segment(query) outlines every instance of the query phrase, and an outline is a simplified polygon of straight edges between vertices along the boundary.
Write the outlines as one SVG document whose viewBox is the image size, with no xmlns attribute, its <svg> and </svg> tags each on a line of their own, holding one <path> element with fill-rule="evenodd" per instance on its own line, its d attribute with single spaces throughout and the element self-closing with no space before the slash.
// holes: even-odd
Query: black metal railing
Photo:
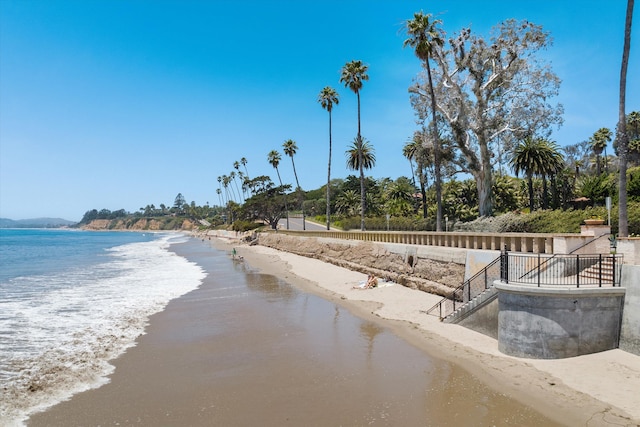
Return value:
<svg viewBox="0 0 640 427">
<path fill-rule="evenodd" d="M 579 254 L 558 254 L 554 255 L 536 254 L 513 253 L 505 251 L 501 255 L 501 280 L 506 283 L 540 286 L 555 286 L 559 285 L 576 287 L 587 286 L 593 287 L 614 286 L 620 286 L 620 281 L 623 259 L 622 255 L 609 255 L 595 254 L 591 255 Z"/>
<path fill-rule="evenodd" d="M 438 315 L 441 320 L 448 316 L 462 306 L 473 300 L 488 289 L 493 286 L 494 281 L 501 278 L 501 256 L 494 260 L 488 265 L 451 292 L 448 296 L 443 299 L 428 310 L 427 309 L 425 314 Z"/>
</svg>

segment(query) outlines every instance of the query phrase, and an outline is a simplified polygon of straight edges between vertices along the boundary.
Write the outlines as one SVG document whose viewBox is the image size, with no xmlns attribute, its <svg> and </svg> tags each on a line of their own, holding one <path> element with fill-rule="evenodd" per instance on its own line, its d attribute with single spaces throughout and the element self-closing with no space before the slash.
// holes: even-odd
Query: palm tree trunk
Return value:
<svg viewBox="0 0 640 427">
<path fill-rule="evenodd" d="M 427 65 L 428 79 L 429 84 L 432 108 L 433 139 L 434 143 L 434 156 L 435 178 L 436 204 L 436 231 L 442 231 L 442 214 L 441 179 L 440 156 L 440 144 L 438 132 L 437 121 L 435 98 L 435 94 L 433 86 L 432 77 L 428 57 L 425 65 Z"/>
<path fill-rule="evenodd" d="M 328 169 L 328 173 L 326 193 L 326 224 L 327 230 L 330 230 L 330 185 L 331 167 L 332 145 L 332 121 L 331 110 L 329 110 L 329 152 Z"/>
<path fill-rule="evenodd" d="M 357 102 L 358 124 L 358 133 L 357 137 L 358 143 L 358 149 L 359 169 L 360 173 L 361 207 L 361 231 L 365 231 L 365 200 L 364 177 L 363 164 L 362 141 L 361 133 L 360 110 L 360 96 L 358 90 L 357 95 Z"/>
<path fill-rule="evenodd" d="M 619 228 L 618 233 L 620 237 L 628 237 L 627 187 L 627 181 L 628 143 L 628 136 L 626 130 L 626 116 L 625 112 L 626 106 L 626 79 L 630 46 L 632 20 L 634 0 L 628 0 L 626 13 L 624 42 L 620 81 L 619 121 L 618 124 L 618 134 L 620 154 L 620 169 L 619 182 L 620 186 L 619 193 Z"/>
<path fill-rule="evenodd" d="M 285 207 L 286 215 L 286 225 L 287 231 L 289 228 L 289 215 L 287 201 L 286 194 L 283 194 L 283 198 Z M 278 168 L 276 167 L 277 174 L 279 179 L 280 185 L 282 188 L 282 183 Z"/>
<path fill-rule="evenodd" d="M 530 212 L 534 212 L 534 197 L 533 182 L 533 178 L 531 174 L 528 174 L 527 178 L 528 186 L 529 198 L 529 202 Z"/>
<path fill-rule="evenodd" d="M 302 194 L 301 188 L 298 180 L 297 173 L 294 160 L 292 155 L 291 157 L 293 169 L 297 187 L 296 189 L 296 193 L 299 199 L 300 203 L 303 221 L 303 230 L 306 230 L 306 226 L 304 208 L 304 204 L 303 206 L 304 200 Z"/>
</svg>

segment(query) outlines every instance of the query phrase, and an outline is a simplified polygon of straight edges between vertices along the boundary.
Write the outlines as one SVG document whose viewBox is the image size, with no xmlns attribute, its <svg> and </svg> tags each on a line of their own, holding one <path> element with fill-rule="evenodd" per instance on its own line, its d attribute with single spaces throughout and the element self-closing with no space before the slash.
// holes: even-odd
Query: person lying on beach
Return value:
<svg viewBox="0 0 640 427">
<path fill-rule="evenodd" d="M 372 288 L 377 287 L 378 282 L 376 277 L 373 275 L 368 275 L 367 280 L 366 282 L 361 282 L 358 286 L 354 286 L 353 289 L 368 289 Z"/>
</svg>

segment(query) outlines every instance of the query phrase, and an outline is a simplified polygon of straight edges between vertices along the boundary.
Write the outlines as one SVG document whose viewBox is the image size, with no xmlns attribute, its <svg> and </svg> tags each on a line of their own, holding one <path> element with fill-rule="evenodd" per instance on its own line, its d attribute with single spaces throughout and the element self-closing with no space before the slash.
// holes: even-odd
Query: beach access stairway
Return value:
<svg viewBox="0 0 640 427">
<path fill-rule="evenodd" d="M 425 312 L 426 314 L 437 315 L 441 321 L 448 323 L 454 323 L 466 317 L 467 315 L 491 302 L 497 297 L 497 293 L 493 285 L 494 281 L 500 279 L 501 275 L 501 264 L 502 254 L 485 267 L 455 289 L 446 297 Z"/>
<path fill-rule="evenodd" d="M 620 286 L 621 270 L 623 262 L 622 255 L 584 254 L 558 254 L 550 256 L 539 254 L 509 253 L 505 251 L 497 258 L 428 310 L 426 314 L 437 315 L 441 321 L 448 323 L 458 323 L 472 313 L 487 305 L 497 298 L 498 295 L 493 283 L 497 280 L 504 282 L 536 287 L 547 286 L 557 286 L 581 288 L 606 287 Z"/>
</svg>

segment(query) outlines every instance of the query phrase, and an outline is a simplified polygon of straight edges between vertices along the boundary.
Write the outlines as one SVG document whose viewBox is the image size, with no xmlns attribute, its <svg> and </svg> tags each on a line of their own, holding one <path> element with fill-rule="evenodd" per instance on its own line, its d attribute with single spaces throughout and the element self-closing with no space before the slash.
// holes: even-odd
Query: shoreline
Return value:
<svg viewBox="0 0 640 427">
<path fill-rule="evenodd" d="M 351 287 L 365 278 L 363 274 L 317 260 L 261 246 L 250 246 L 222 238 L 212 237 L 210 244 L 219 249 L 230 251 L 234 247 L 247 263 L 261 272 L 281 277 L 300 289 L 341 305 L 357 316 L 367 319 L 378 318 L 398 336 L 433 357 L 452 361 L 497 391 L 509 395 L 558 422 L 569 425 L 640 425 L 640 357 L 618 349 L 605 352 L 571 358 L 550 360 L 516 358 L 499 352 L 497 340 L 455 324 L 444 324 L 434 317 L 420 312 L 439 301 L 441 297 L 398 285 L 367 290 L 356 290 Z M 345 278 L 343 282 L 329 282 L 326 277 L 335 277 L 327 269 Z"/>
</svg>

